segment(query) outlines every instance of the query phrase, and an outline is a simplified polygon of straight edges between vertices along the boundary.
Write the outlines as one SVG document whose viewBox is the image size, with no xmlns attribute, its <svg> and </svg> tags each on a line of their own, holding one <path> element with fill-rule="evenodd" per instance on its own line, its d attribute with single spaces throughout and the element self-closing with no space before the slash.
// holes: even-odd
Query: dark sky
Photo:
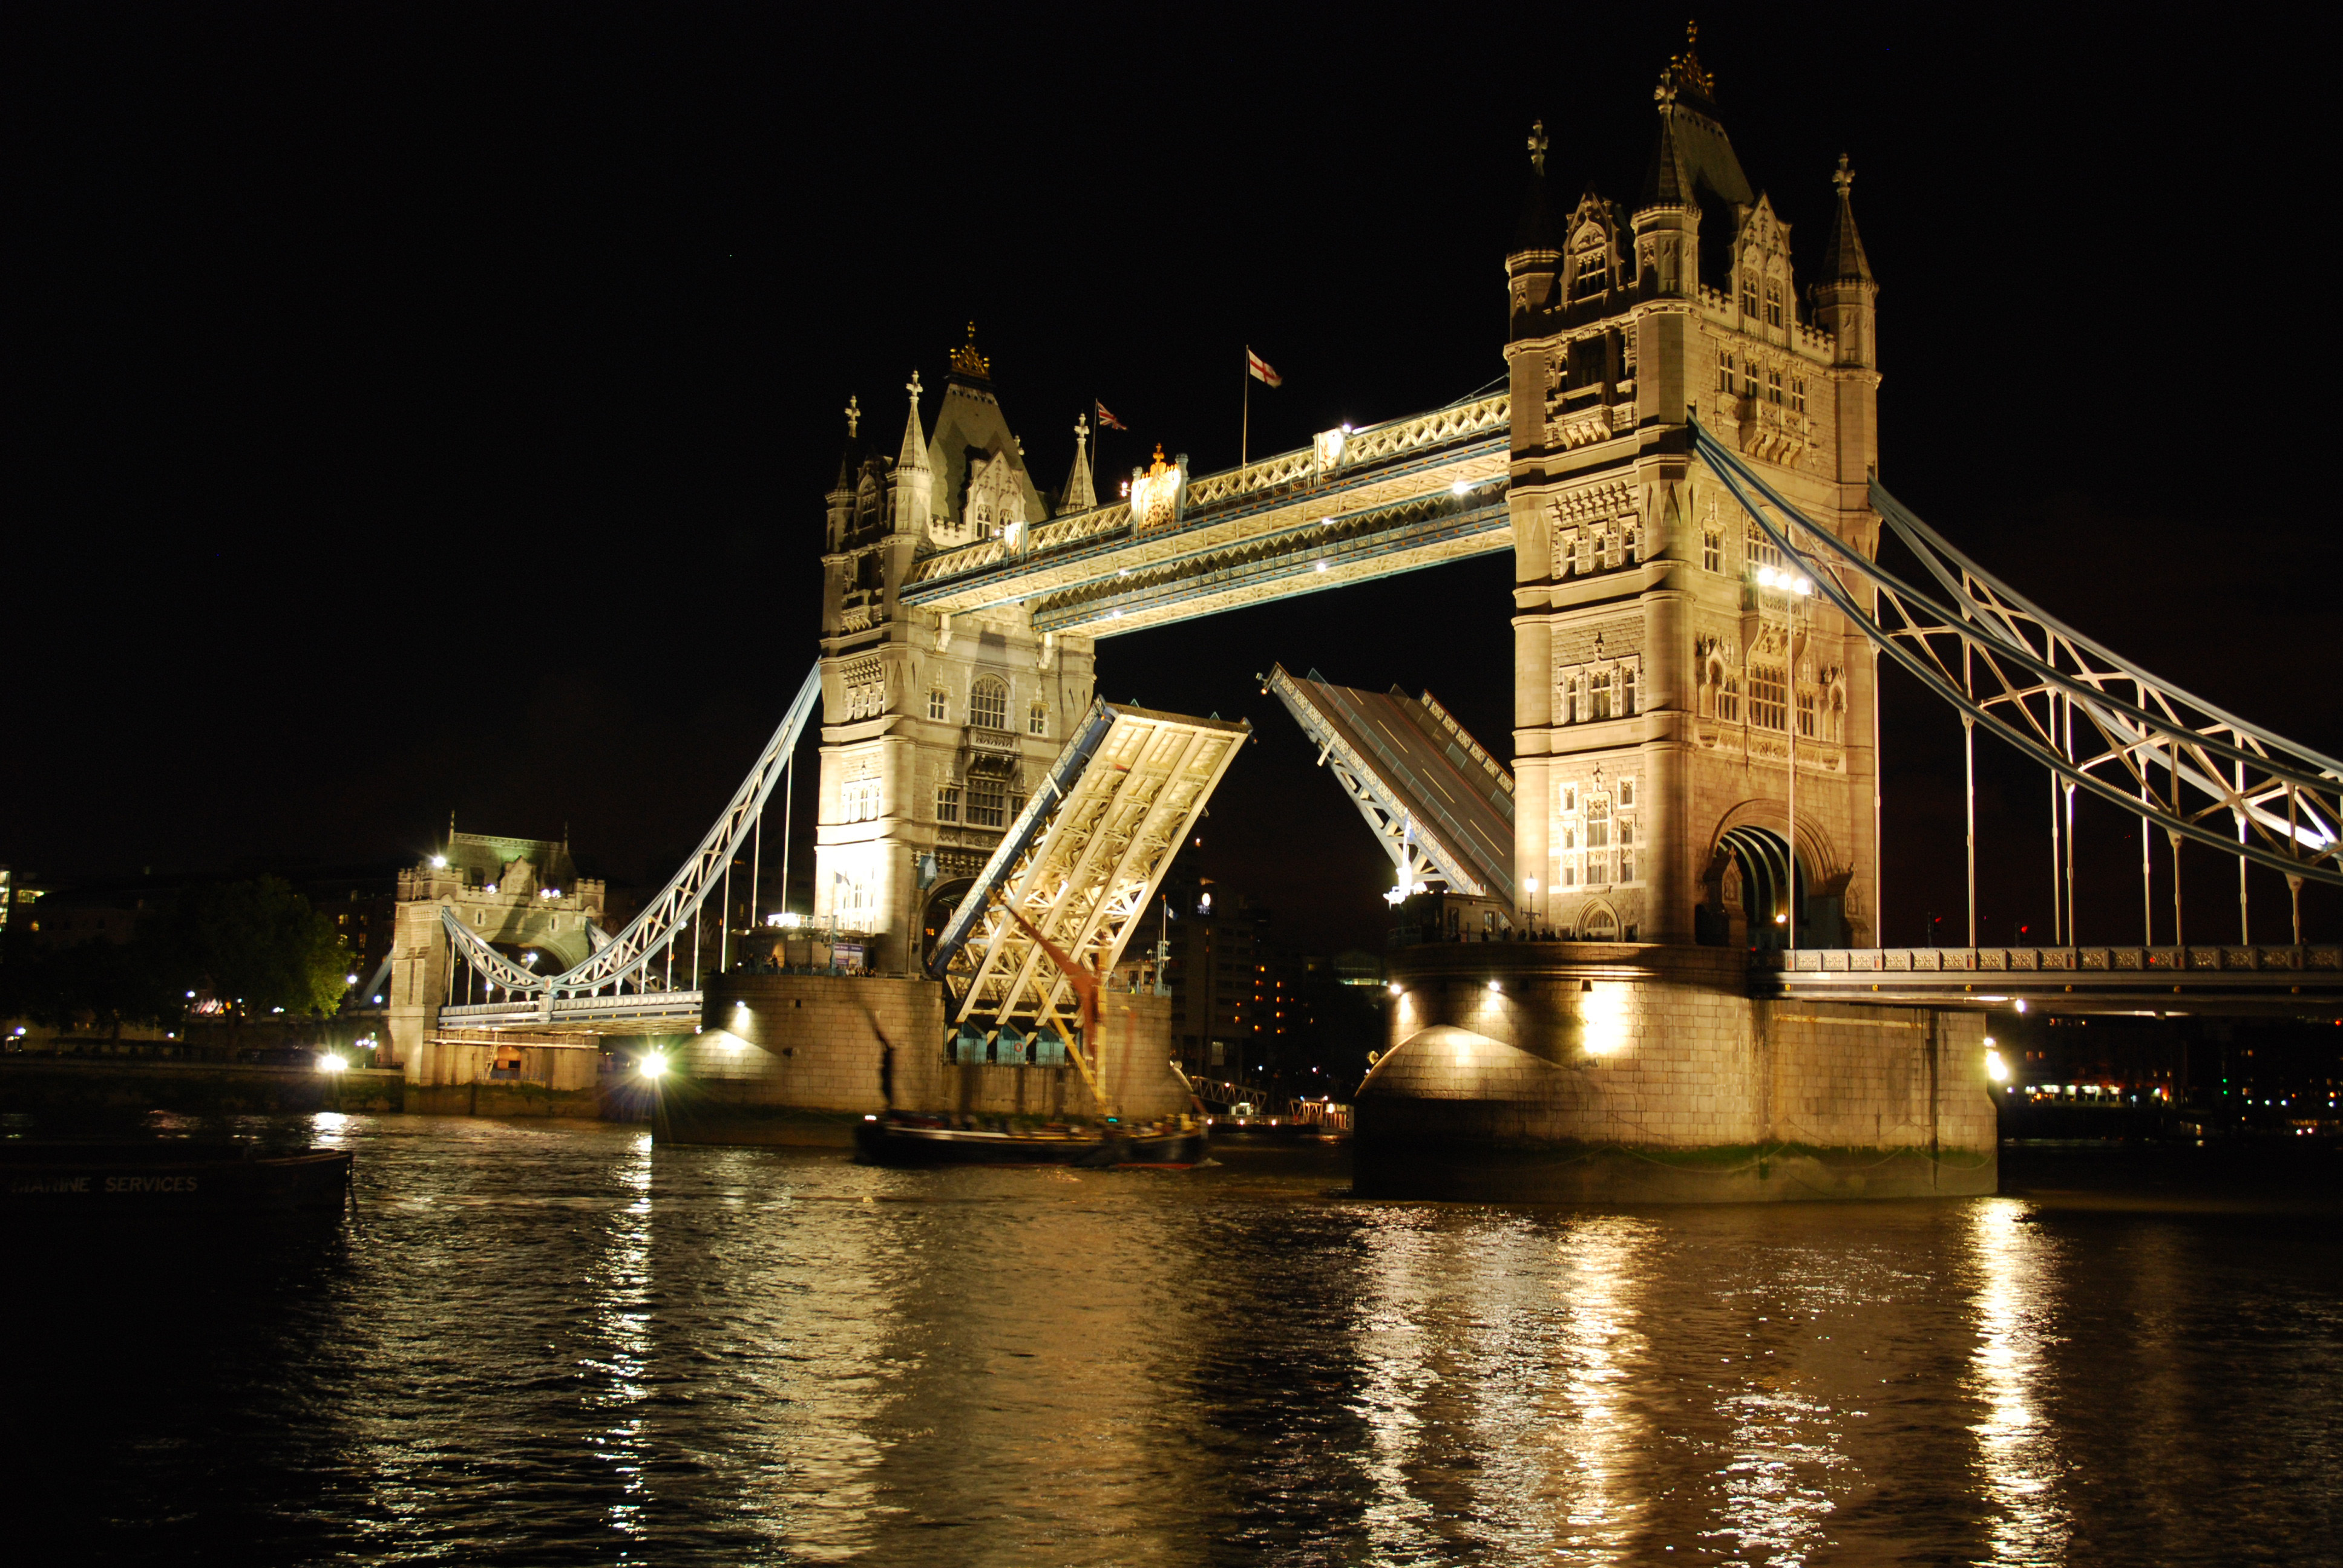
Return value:
<svg viewBox="0 0 2343 1568">
<path fill-rule="evenodd" d="M 1255 450 L 1446 402 L 1502 374 L 1503 273 L 1533 117 L 1553 131 L 1557 183 L 1633 199 L 1653 134 L 1650 85 L 1682 35 L 1679 12 L 1537 7 L 1327 11 L 616 5 L 12 5 L 0 24 L 5 187 L 6 695 L 0 859 L 52 876 L 414 857 L 445 826 L 572 837 L 588 870 L 659 881 L 729 794 L 813 656 L 822 506 L 850 393 L 891 434 L 913 365 L 933 384 L 970 317 L 1043 486 L 1062 480 L 1075 413 L 1099 396 L 1133 427 L 1104 453 L 1111 472 L 1159 439 L 1209 471 L 1235 460 L 1241 347 L 1250 340 L 1287 378 L 1252 406 Z M 2031 11 L 1872 6 L 1841 15 L 1738 6 L 1704 15 L 1700 48 L 1745 168 L 1790 222 L 1809 266 L 1825 237 L 1832 164 L 1845 150 L 1881 297 L 1883 476 L 1905 500 L 2019 586 L 2157 671 L 2328 752 L 2343 751 L 2335 674 L 2339 548 L 2322 454 L 2333 348 L 2317 95 L 2272 85 L 2315 41 L 2201 9 L 2088 29 Z M 1430 687 L 1502 754 L 1511 717 L 1508 564 L 1493 558 L 1101 644 L 1102 694 L 1253 719 L 1260 733 L 1217 799 L 1195 869 L 1256 892 L 1316 947 L 1374 940 L 1386 869 L 1254 673 L 1276 659 L 1354 685 Z M 1907 689 L 1888 693 L 1886 934 L 1901 942 L 1958 905 L 1958 727 Z M 1988 939 L 2047 914 L 2046 781 L 1989 756 L 1983 789 Z M 2084 937 L 2137 939 L 2137 829 L 2086 814 Z M 2234 931 L 2235 869 L 2197 851 L 2190 909 Z M 2284 903 L 2275 877 L 2255 897 L 2275 939 Z"/>
</svg>

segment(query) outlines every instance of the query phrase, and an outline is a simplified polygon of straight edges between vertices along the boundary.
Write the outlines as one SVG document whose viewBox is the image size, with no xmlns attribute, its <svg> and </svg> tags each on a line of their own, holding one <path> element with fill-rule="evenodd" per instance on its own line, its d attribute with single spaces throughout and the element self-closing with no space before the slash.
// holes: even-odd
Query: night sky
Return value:
<svg viewBox="0 0 2343 1568">
<path fill-rule="evenodd" d="M 1131 427 L 1104 449 L 1109 481 L 1161 441 L 1206 472 L 1234 463 L 1246 342 L 1286 377 L 1252 401 L 1253 450 L 1443 404 L 1503 374 L 1503 274 L 1534 117 L 1553 133 L 1555 184 L 1633 202 L 1654 134 L 1651 84 L 1683 36 L 1680 12 L 1538 7 L 1294 12 L 642 6 L 639 5 L 12 5 L 0 22 L 5 155 L 7 659 L 0 860 L 49 878 L 413 859 L 446 827 L 571 838 L 588 871 L 655 886 L 722 805 L 814 656 L 823 507 L 851 393 L 891 443 L 914 365 L 932 390 L 970 318 L 1041 487 L 1063 482 L 1075 415 L 1097 397 Z M 2320 384 L 2335 376 L 2319 95 L 2279 85 L 2311 45 L 2197 9 L 2087 31 L 2026 12 L 1867 7 L 1842 17 L 1737 5 L 1704 14 L 1699 50 L 1746 171 L 1792 225 L 1801 266 L 1819 257 L 1841 151 L 1881 294 L 1883 478 L 1904 500 L 2023 589 L 2157 672 L 2331 754 L 2343 751 L 2336 650 L 2338 546 Z M 1277 659 L 1351 685 L 1428 687 L 1501 756 L 1511 750 L 1510 560 L 1504 556 L 1101 643 L 1101 694 L 1257 725 L 1184 866 L 1258 895 L 1309 946 L 1379 945 L 1387 866 L 1255 673 Z M 1960 909 L 1958 724 L 1900 682 L 1887 689 L 1885 940 L 1903 944 Z M 2047 783 L 1987 749 L 1981 808 L 1988 941 L 2048 919 Z M 2138 940 L 2137 828 L 2084 807 L 2085 940 Z M 2190 850 L 2191 935 L 2235 935 L 2235 863 Z M 2281 884 L 2257 872 L 2257 935 L 2283 939 Z M 2343 900 L 2311 899 L 2313 940 L 2343 938 Z M 809 791 L 800 792 L 797 894 L 809 897 Z"/>
</svg>

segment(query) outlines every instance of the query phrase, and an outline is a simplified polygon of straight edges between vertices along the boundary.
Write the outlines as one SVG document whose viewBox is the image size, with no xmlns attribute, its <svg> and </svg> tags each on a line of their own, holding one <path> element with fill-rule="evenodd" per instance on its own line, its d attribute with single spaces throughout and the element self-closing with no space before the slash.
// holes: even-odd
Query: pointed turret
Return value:
<svg viewBox="0 0 2343 1568">
<path fill-rule="evenodd" d="M 1077 437 L 1077 451 L 1073 466 L 1061 494 L 1060 510 L 1062 516 L 1093 509 L 1096 503 L 1087 449 L 1089 431 L 1086 417 L 1079 415 L 1074 431 Z"/>
<path fill-rule="evenodd" d="M 1832 177 L 1837 191 L 1837 210 L 1818 279 L 1811 293 L 1815 321 L 1835 336 L 1835 364 L 1875 368 L 1875 301 L 1877 287 L 1860 239 L 1851 205 L 1851 186 L 1855 176 L 1844 154 Z"/>
<path fill-rule="evenodd" d="M 924 534 L 928 528 L 931 507 L 930 477 L 927 439 L 920 415 L 920 381 L 916 368 L 906 386 L 910 399 L 906 428 L 892 477 L 893 498 L 893 528 L 897 533 Z"/>
<path fill-rule="evenodd" d="M 1513 243 L 1506 257 L 1513 337 L 1533 336 L 1544 329 L 1539 324 L 1552 307 L 1562 252 L 1560 226 L 1554 215 L 1544 171 L 1549 143 L 1541 121 L 1534 122 L 1527 142 L 1533 171 Z"/>
<path fill-rule="evenodd" d="M 852 524 L 855 507 L 856 473 L 861 457 L 859 429 L 860 416 L 858 400 L 851 396 L 844 411 L 848 426 L 848 439 L 841 452 L 840 465 L 834 483 L 828 495 L 829 549 L 833 552 L 840 549 Z"/>
<path fill-rule="evenodd" d="M 1680 207 L 1692 205 L 1691 183 L 1684 168 L 1674 134 L 1673 107 L 1674 89 L 1664 81 L 1656 95 L 1659 104 L 1659 127 L 1637 212 L 1662 207 Z"/>
<path fill-rule="evenodd" d="M 1842 155 L 1833 177 L 1838 198 L 1834 226 L 1823 262 L 1821 276 L 1824 281 L 1875 284 L 1851 209 L 1851 186 L 1854 176 L 1846 155 Z"/>
</svg>

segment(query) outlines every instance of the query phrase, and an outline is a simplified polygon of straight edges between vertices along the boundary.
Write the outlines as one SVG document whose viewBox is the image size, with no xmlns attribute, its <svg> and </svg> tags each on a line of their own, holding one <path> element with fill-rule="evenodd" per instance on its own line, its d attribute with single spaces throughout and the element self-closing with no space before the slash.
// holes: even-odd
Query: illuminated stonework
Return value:
<svg viewBox="0 0 2343 1568">
<path fill-rule="evenodd" d="M 1685 457 L 1687 408 L 1807 513 L 1868 554 L 1876 544 L 1865 484 L 1876 461 L 1874 284 L 1856 235 L 1843 167 L 1834 231 L 1798 284 L 1787 226 L 1745 176 L 1719 119 L 1713 80 L 1687 49 L 1663 75 L 1649 174 L 1632 208 L 1588 192 L 1564 215 L 1554 208 L 1540 168 L 1508 263 L 1512 430 L 1511 503 L 1515 556 L 1517 872 L 1534 924 L 1592 939 L 1767 945 L 1780 880 L 1759 864 L 1790 837 L 1790 755 L 1797 765 L 1795 843 L 1808 914 L 1803 941 L 1867 943 L 1876 903 L 1875 653 L 1861 634 L 1812 598 L 1758 579 L 1779 563 L 1723 488 Z"/>
</svg>

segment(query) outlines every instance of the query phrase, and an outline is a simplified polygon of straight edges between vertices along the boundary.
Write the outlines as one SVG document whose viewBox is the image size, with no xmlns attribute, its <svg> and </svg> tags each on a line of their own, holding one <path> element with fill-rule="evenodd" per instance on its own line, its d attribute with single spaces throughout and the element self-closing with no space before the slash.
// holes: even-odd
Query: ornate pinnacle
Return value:
<svg viewBox="0 0 2343 1568">
<path fill-rule="evenodd" d="M 1549 140 L 1544 130 L 1542 119 L 1534 123 L 1532 133 L 1526 142 L 1534 171 L 1540 176 L 1544 175 Z"/>
<path fill-rule="evenodd" d="M 915 368 L 911 373 L 910 381 L 906 385 L 905 388 L 915 402 L 921 393 L 921 387 L 919 374 Z"/>
<path fill-rule="evenodd" d="M 850 440 L 855 439 L 858 434 L 860 416 L 858 399 L 850 394 L 849 403 L 844 411 L 849 427 Z"/>
<path fill-rule="evenodd" d="M 1848 155 L 1843 153 L 1838 160 L 1836 168 L 1832 176 L 1833 183 L 1843 200 L 1849 196 L 1851 186 L 1855 177 L 1855 172 L 1850 166 Z"/>
<path fill-rule="evenodd" d="M 1073 429 L 1078 438 L 1078 444 L 1085 442 L 1089 434 L 1086 416 L 1078 414 L 1077 423 Z"/>
</svg>

